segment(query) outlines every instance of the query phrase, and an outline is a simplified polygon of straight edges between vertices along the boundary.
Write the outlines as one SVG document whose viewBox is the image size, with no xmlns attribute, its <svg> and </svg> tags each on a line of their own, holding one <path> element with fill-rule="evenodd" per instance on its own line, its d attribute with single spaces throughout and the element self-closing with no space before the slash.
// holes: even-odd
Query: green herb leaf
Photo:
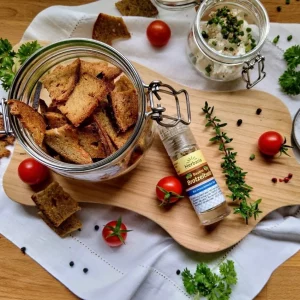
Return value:
<svg viewBox="0 0 300 300">
<path fill-rule="evenodd" d="M 279 83 L 282 89 L 286 94 L 291 95 L 296 95 L 300 94 L 300 71 L 296 71 L 291 69 L 288 69 L 283 73 L 279 79 Z"/>
<path fill-rule="evenodd" d="M 234 148 L 232 147 L 225 147 L 232 142 L 232 138 L 228 137 L 226 132 L 221 132 L 220 127 L 225 127 L 228 123 L 221 123 L 221 120 L 211 114 L 213 113 L 214 107 L 210 108 L 206 101 L 205 105 L 202 109 L 205 115 L 207 121 L 214 130 L 217 136 L 211 138 L 210 141 L 218 143 L 220 151 L 224 152 L 225 156 L 222 157 L 223 162 L 221 164 L 222 169 L 225 176 L 227 186 L 231 193 L 228 197 L 234 201 L 240 201 L 238 208 L 235 208 L 234 213 L 239 214 L 245 219 L 246 223 L 248 223 L 248 218 L 253 217 L 256 219 L 261 212 L 258 206 L 261 201 L 257 201 L 249 205 L 246 200 L 250 198 L 250 192 L 252 191 L 252 187 L 246 184 L 245 179 L 247 172 L 244 172 L 243 169 L 236 164 L 236 160 L 237 152 L 233 152 Z M 285 153 L 289 147 L 284 143 L 285 147 L 282 147 L 282 152 Z M 252 154 L 249 159 L 254 159 L 256 155 Z"/>
<path fill-rule="evenodd" d="M 39 49 L 41 48 L 41 45 L 36 41 L 32 41 L 34 42 L 28 42 L 21 45 L 16 55 L 16 56 L 21 64 L 21 65 L 34 53 Z"/>
<path fill-rule="evenodd" d="M 300 64 L 300 45 L 295 45 L 287 49 L 284 53 L 284 58 L 286 61 L 289 68 L 294 69 Z"/>
<path fill-rule="evenodd" d="M 205 297 L 209 300 L 229 300 L 232 291 L 231 286 L 237 284 L 237 275 L 235 270 L 233 261 L 229 260 L 226 262 L 224 262 L 220 265 L 219 270 L 220 275 L 213 273 L 211 269 L 207 265 L 203 263 L 198 264 L 194 275 L 186 268 L 182 273 L 182 277 L 183 283 L 188 294 L 194 295 L 198 300 L 200 296 Z"/>
</svg>

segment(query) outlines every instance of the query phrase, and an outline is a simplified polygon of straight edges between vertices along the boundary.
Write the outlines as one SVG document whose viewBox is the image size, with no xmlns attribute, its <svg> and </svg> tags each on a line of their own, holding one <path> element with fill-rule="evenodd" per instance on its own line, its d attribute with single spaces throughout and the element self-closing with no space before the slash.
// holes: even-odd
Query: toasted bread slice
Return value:
<svg viewBox="0 0 300 300">
<path fill-rule="evenodd" d="M 56 228 L 63 223 L 63 222 L 77 211 L 81 209 L 78 204 L 68 193 L 66 193 L 63 189 L 57 182 L 53 182 L 43 190 L 37 193 L 33 194 L 31 198 L 35 203 L 38 208 L 49 220 Z"/>
<path fill-rule="evenodd" d="M 37 145 L 42 146 L 43 141 L 46 128 L 46 124 L 41 114 L 34 110 L 33 108 L 26 104 L 20 101 L 16 100 L 10 100 L 9 99 L 8 104 L 10 108 L 10 113 L 17 117 L 21 122 L 23 126 L 27 129 L 32 136 Z"/>
<path fill-rule="evenodd" d="M 100 13 L 94 25 L 93 29 L 92 38 L 105 43 L 112 45 L 112 41 L 116 39 L 125 38 L 130 38 L 131 36 L 128 30 L 126 25 L 121 17 L 116 17 L 109 15 L 101 13 Z"/>
<path fill-rule="evenodd" d="M 43 77 L 42 82 L 45 88 L 47 89 L 52 100 L 56 102 L 67 101 L 68 98 L 73 91 L 77 82 L 79 78 L 80 64 L 80 59 L 76 59 L 75 61 L 70 64 L 65 66 L 59 65 L 52 71 Z"/>
<path fill-rule="evenodd" d="M 2 141 L 6 141 L 8 145 L 13 145 L 15 140 L 15 137 L 11 135 L 7 135 L 7 136 L 1 138 L 0 136 L 0 138 Z"/>
<path fill-rule="evenodd" d="M 4 130 L 4 122 L 3 117 L 4 116 L 0 115 L 0 130 Z M 4 137 L 7 135 L 3 134 L 0 134 L 0 138 Z"/>
<path fill-rule="evenodd" d="M 103 108 L 96 110 L 98 111 L 94 113 L 94 118 L 98 125 L 101 129 L 103 133 L 108 135 L 108 136 L 116 147 L 119 149 L 125 144 L 132 132 L 131 130 L 125 133 L 118 133 L 109 117 L 106 109 L 102 107 Z"/>
<path fill-rule="evenodd" d="M 120 12 L 123 16 L 133 16 L 152 17 L 158 15 L 158 11 L 156 7 L 152 4 L 150 0 L 121 0 L 123 1 L 116 2 L 115 5 Z"/>
<path fill-rule="evenodd" d="M 138 118 L 138 97 L 136 91 L 133 89 L 122 92 L 117 92 L 113 91 L 109 99 L 112 107 L 117 124 L 121 131 L 125 132 L 130 127 L 135 124 Z"/>
<path fill-rule="evenodd" d="M 46 131 L 45 136 L 45 143 L 63 157 L 72 162 L 79 164 L 89 164 L 93 162 L 90 156 L 79 144 L 78 134 L 77 134 L 76 130 L 73 126 L 69 125 L 64 125 L 63 127 L 51 129 Z"/>
<path fill-rule="evenodd" d="M 3 140 L 0 140 L 0 158 L 7 157 L 11 156 L 10 155 L 10 151 L 7 149 L 6 148 L 7 144 L 8 146 L 8 142 Z"/>
<path fill-rule="evenodd" d="M 39 108 L 40 112 L 42 115 L 46 113 L 47 111 L 48 113 L 48 106 L 44 100 L 43 99 L 39 99 Z"/>
<path fill-rule="evenodd" d="M 94 77 L 96 77 L 100 74 L 109 81 L 113 80 L 119 76 L 122 72 L 123 71 L 119 68 L 114 66 L 109 66 L 107 62 L 104 61 L 100 62 L 91 62 L 81 61 L 80 73 L 82 77 L 83 74 L 88 74 Z"/>
<path fill-rule="evenodd" d="M 78 128 L 79 143 L 85 151 L 89 153 L 89 155 L 93 158 L 104 158 L 106 157 L 106 153 L 102 144 L 101 138 L 99 134 L 98 126 L 97 125 L 93 123 L 82 128 Z"/>
<path fill-rule="evenodd" d="M 72 232 L 81 228 L 83 226 L 82 225 L 81 221 L 77 218 L 76 214 L 74 214 L 69 217 L 57 227 L 55 227 L 52 223 L 42 212 L 38 212 L 38 214 L 49 227 L 61 237 L 65 237 L 66 236 Z"/>
<path fill-rule="evenodd" d="M 128 78 L 127 76 L 123 75 L 115 82 L 115 85 L 114 92 L 122 92 L 134 89 L 134 87 L 132 83 Z"/>
<path fill-rule="evenodd" d="M 72 123 L 76 128 L 88 117 L 92 114 L 94 110 L 98 105 L 99 101 L 103 100 L 107 95 L 109 91 L 113 89 L 114 85 L 106 81 L 95 78 L 88 74 L 83 74 L 81 77 L 79 82 L 71 95 L 65 105 L 59 107 L 59 109 Z"/>
<path fill-rule="evenodd" d="M 59 113 L 53 112 L 46 112 L 44 115 L 47 124 L 49 128 L 58 128 L 63 126 L 67 124 L 68 124 L 67 120 L 65 116 Z"/>
</svg>

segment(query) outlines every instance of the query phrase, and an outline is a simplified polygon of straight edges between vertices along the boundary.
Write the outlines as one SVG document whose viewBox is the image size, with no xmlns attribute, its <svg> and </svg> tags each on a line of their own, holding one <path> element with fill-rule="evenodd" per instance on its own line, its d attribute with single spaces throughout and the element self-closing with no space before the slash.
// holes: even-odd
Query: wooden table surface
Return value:
<svg viewBox="0 0 300 300">
<path fill-rule="evenodd" d="M 20 250 L 4 237 L 0 235 L 0 299 L 11 300 L 54 300 L 63 300 L 79 299 L 66 288 L 39 265 L 28 256 L 22 254 Z M 94 1 L 88 0 L 0 0 L 0 37 L 9 39 L 12 44 L 19 42 L 25 29 L 36 15 L 42 10 L 52 5 L 78 5 L 90 3 Z M 300 299 L 300 252 L 299 252 L 283 264 L 273 273 L 269 281 L 261 292 L 255 299 L 258 300 L 287 300 Z M 262 0 L 269 14 L 271 22 L 299 23 L 300 17 L 300 1 L 292 0 L 290 5 L 286 5 L 284 0 Z M 283 10 L 279 13 L 276 9 L 277 6 L 281 6 Z"/>
</svg>

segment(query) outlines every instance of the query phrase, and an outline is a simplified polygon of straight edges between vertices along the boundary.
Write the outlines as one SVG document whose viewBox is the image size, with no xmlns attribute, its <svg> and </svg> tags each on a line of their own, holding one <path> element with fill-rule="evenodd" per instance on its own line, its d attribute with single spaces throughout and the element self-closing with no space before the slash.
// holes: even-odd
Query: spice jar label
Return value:
<svg viewBox="0 0 300 300">
<path fill-rule="evenodd" d="M 182 157 L 174 162 L 174 166 L 177 172 L 181 179 L 183 185 L 187 192 L 187 194 L 191 201 L 194 208 L 197 213 L 201 213 L 213 208 L 224 202 L 225 200 L 223 195 L 202 153 L 200 149 Z"/>
</svg>

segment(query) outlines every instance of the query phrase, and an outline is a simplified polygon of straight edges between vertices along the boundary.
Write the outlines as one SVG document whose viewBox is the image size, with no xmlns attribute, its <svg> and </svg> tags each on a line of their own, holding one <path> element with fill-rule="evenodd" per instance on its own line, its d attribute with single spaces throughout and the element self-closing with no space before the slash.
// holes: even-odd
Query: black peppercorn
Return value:
<svg viewBox="0 0 300 300">
<path fill-rule="evenodd" d="M 27 253 L 26 252 L 26 247 L 23 247 L 20 249 L 23 254 Z"/>
<path fill-rule="evenodd" d="M 70 267 L 73 267 L 74 266 L 74 262 L 72 261 L 69 263 Z"/>
<path fill-rule="evenodd" d="M 240 126 L 242 123 L 243 122 L 242 119 L 239 119 L 237 122 L 237 126 Z"/>
<path fill-rule="evenodd" d="M 272 178 L 272 182 L 275 183 L 277 183 L 277 178 Z"/>
<path fill-rule="evenodd" d="M 99 226 L 97 225 L 96 224 L 94 228 L 96 232 L 97 231 L 99 230 Z"/>
<path fill-rule="evenodd" d="M 83 271 L 85 273 L 89 272 L 88 271 L 88 268 L 84 268 Z"/>
<path fill-rule="evenodd" d="M 176 273 L 178 275 L 180 275 L 181 271 L 180 273 L 180 270 L 177 270 Z"/>
<path fill-rule="evenodd" d="M 281 6 L 278 6 L 277 9 L 278 12 L 282 11 L 281 10 Z"/>
<path fill-rule="evenodd" d="M 81 228 L 79 228 L 78 231 L 81 231 Z"/>
<path fill-rule="evenodd" d="M 259 115 L 260 115 L 260 114 L 262 111 L 261 107 L 260 109 L 259 107 L 256 111 L 256 114 Z"/>
</svg>

